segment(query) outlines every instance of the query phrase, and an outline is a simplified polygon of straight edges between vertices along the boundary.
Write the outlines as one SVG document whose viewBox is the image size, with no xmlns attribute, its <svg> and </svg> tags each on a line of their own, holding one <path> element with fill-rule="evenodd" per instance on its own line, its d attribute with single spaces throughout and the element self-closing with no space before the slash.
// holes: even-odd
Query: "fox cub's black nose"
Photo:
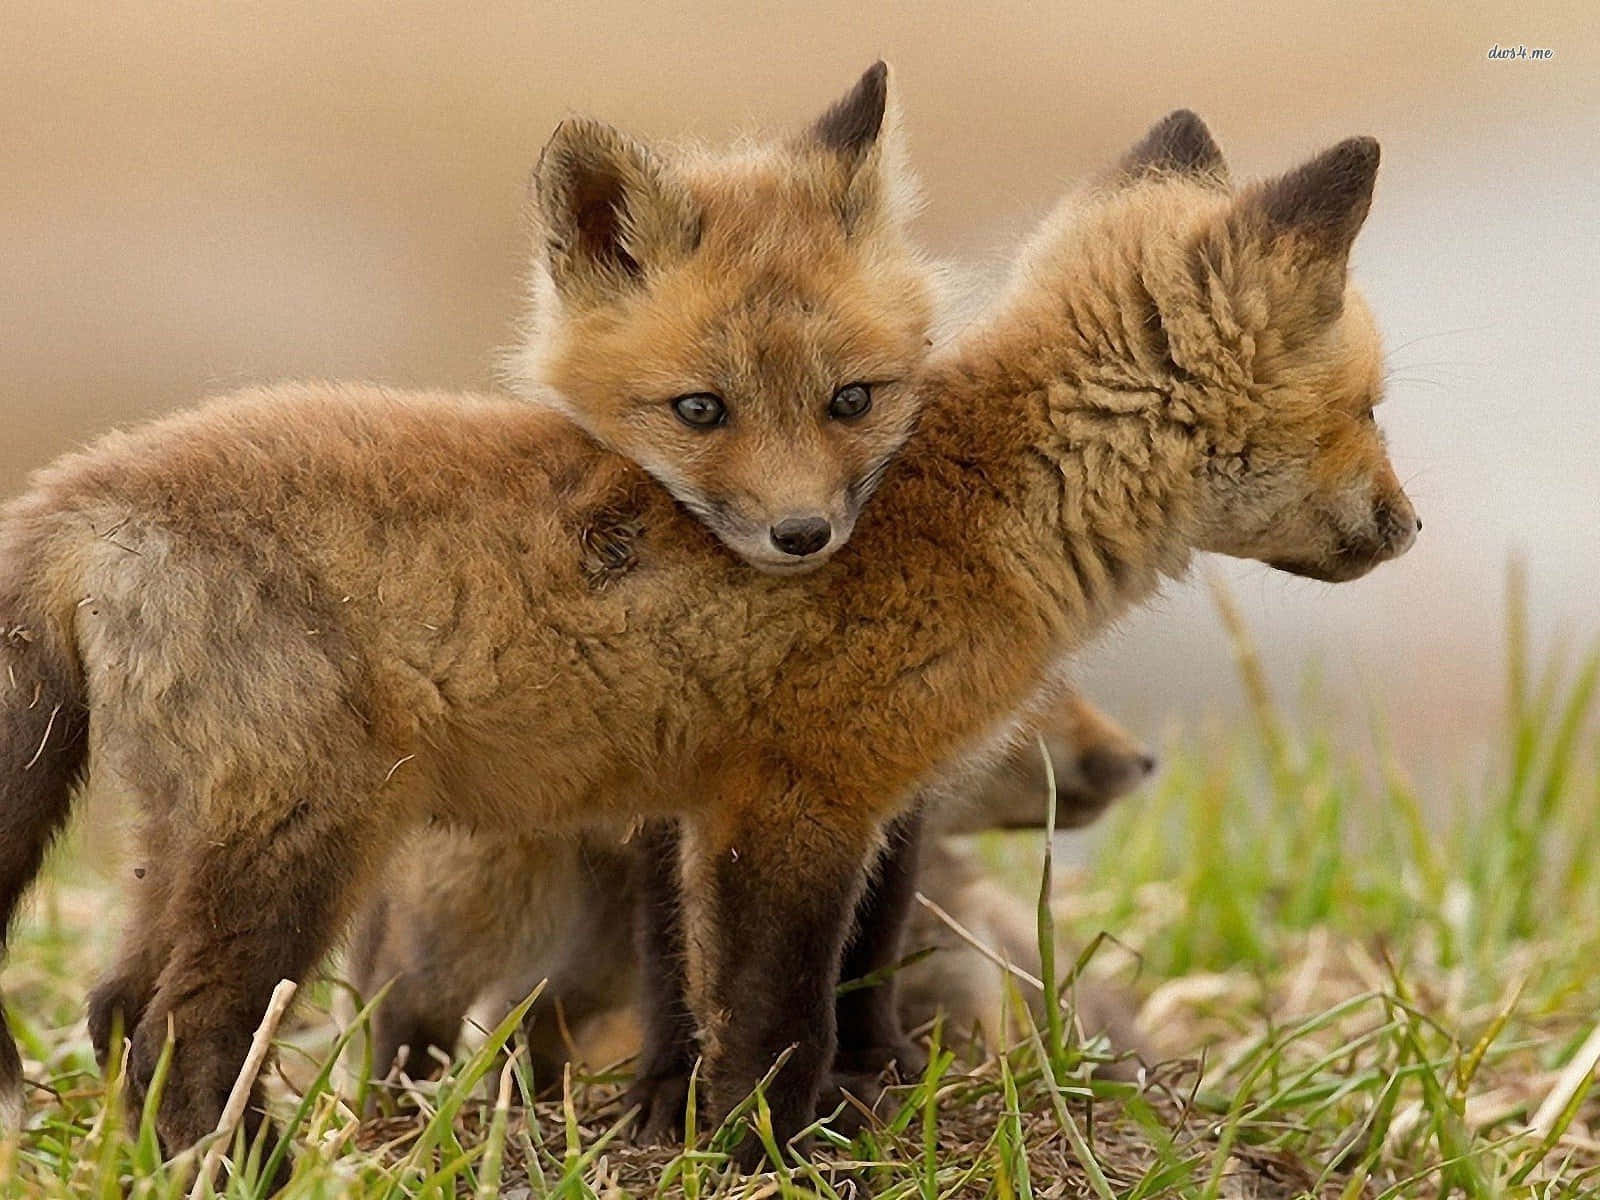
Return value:
<svg viewBox="0 0 1600 1200">
<path fill-rule="evenodd" d="M 770 528 L 771 539 L 775 546 L 786 554 L 804 557 L 821 549 L 830 541 L 832 531 L 830 522 L 824 517 L 799 517 L 782 519 Z"/>
</svg>

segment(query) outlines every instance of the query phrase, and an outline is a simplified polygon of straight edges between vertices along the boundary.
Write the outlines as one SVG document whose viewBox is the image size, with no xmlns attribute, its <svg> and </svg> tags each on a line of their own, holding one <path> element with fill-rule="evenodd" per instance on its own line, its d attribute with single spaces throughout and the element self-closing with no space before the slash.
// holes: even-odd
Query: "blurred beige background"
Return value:
<svg viewBox="0 0 1600 1200">
<path fill-rule="evenodd" d="M 646 135 L 727 135 L 806 121 L 879 55 L 893 62 L 930 203 L 921 230 L 932 250 L 990 268 L 1066 186 L 1101 167 L 1168 108 L 1190 105 L 1209 120 L 1240 175 L 1275 170 L 1348 133 L 1376 133 L 1386 148 L 1378 200 L 1356 266 L 1387 331 L 1395 376 L 1382 420 L 1428 527 L 1412 555 L 1360 584 L 1334 590 L 1242 565 L 1225 566 L 1284 691 L 1316 673 L 1323 705 L 1346 729 L 1364 730 L 1368 700 L 1381 697 L 1403 751 L 1420 760 L 1470 760 L 1491 732 L 1501 697 L 1502 577 L 1512 551 L 1527 559 L 1536 631 L 1587 640 L 1599 629 L 1600 293 L 1600 30 L 1592 0 L 1528 6 L 1447 3 L 1223 5 L 1201 10 L 1154 4 L 705 4 L 692 9 L 632 0 L 586 3 L 106 3 L 0 1 L 0 492 L 18 490 L 29 470 L 113 423 L 172 408 L 213 389 L 288 376 L 363 377 L 400 384 L 485 385 L 516 308 L 522 184 L 545 136 L 566 112 L 592 113 Z M 1085 667 L 1097 695 L 1147 730 L 1173 720 L 1192 728 L 1239 705 L 1228 653 L 1197 580 L 1127 622 Z M 1489 60 L 1493 45 L 1551 48 L 1552 60 Z"/>
</svg>

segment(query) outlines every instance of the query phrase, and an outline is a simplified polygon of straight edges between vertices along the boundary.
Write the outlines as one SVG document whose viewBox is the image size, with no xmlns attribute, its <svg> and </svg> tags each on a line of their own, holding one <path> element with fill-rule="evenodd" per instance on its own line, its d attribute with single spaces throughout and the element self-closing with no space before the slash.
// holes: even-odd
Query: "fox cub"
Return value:
<svg viewBox="0 0 1600 1200">
<path fill-rule="evenodd" d="M 1050 782 L 1036 744 L 1026 738 L 1021 747 L 968 792 L 964 803 L 938 803 L 927 814 L 929 836 L 923 842 L 920 863 L 921 890 L 996 956 L 1037 978 L 1041 973 L 1036 902 L 1023 901 L 983 866 L 970 835 L 996 829 L 1043 830 Z M 909 964 L 896 975 L 899 1015 L 905 1027 L 923 1026 L 941 1012 L 955 1034 L 976 1033 L 994 1050 L 1020 1029 L 1009 1002 L 1010 987 L 991 956 L 981 953 L 942 920 L 919 907 L 912 910 L 904 945 L 907 950 L 935 949 L 935 954 Z M 1044 733 L 1057 791 L 1057 829 L 1079 829 L 1096 822 L 1111 803 L 1143 784 L 1157 764 L 1147 748 L 1103 712 L 1070 692 L 1056 707 Z M 1112 988 L 1080 982 L 1075 993 L 1076 1012 L 1085 1034 L 1106 1036 L 1119 1058 L 1101 1069 L 1110 1075 L 1128 1075 L 1135 1056 L 1148 1052 L 1135 1024 L 1132 998 Z M 1018 988 L 1039 1022 L 1044 1020 L 1044 996 L 1024 984 Z"/>
<path fill-rule="evenodd" d="M 1064 657 L 1104 620 L 1182 569 L 1195 548 L 1228 553 L 1330 583 L 1355 579 L 1410 548 L 1422 526 L 1389 463 L 1373 414 L 1381 395 L 1381 355 L 1372 318 L 1347 281 L 1347 255 L 1370 207 L 1379 154 L 1372 139 L 1351 138 L 1278 179 L 1234 191 L 1218 148 L 1199 119 L 1180 111 L 1157 125 L 1095 189 L 1062 207 L 1022 258 L 1009 292 L 923 372 L 924 417 L 845 561 L 822 585 L 828 602 L 857 615 L 782 675 L 767 718 L 774 739 L 761 772 L 732 770 L 726 810 L 690 818 L 681 856 L 682 895 L 654 883 L 653 927 L 640 944 L 661 946 L 660 964 L 686 954 L 692 970 L 647 1003 L 646 1058 L 676 1065 L 636 1094 L 651 1119 L 651 1088 L 679 1109 L 696 1033 L 711 1062 L 746 1080 L 791 1045 L 799 1047 L 768 1097 L 779 1130 L 801 1127 L 825 1079 L 832 1041 L 826 994 L 842 949 L 845 975 L 858 975 L 844 931 L 863 876 L 851 847 L 871 844 L 870 824 L 842 831 L 878 797 L 927 781 L 930 762 L 978 762 L 1016 723 L 996 718 L 1047 697 Z M 872 702 L 865 730 L 832 719 L 818 701 L 845 692 L 842 670 Z M 895 842 L 900 816 L 870 886 L 880 891 L 915 861 L 914 837 Z M 904 597 L 894 619 L 857 601 Z M 787 904 L 769 904 L 778 880 L 789 885 Z M 915 594 L 941 618 L 928 626 Z M 961 728 L 962 749 L 942 739 Z"/>
<path fill-rule="evenodd" d="M 664 155 L 594 121 L 570 120 L 558 130 L 534 173 L 533 201 L 544 252 L 534 254 L 523 335 L 507 363 L 511 383 L 531 399 L 554 406 L 608 447 L 640 464 L 747 563 L 771 575 L 814 571 L 844 544 L 889 461 L 908 435 L 917 413 L 914 393 L 902 386 L 927 339 L 938 275 L 909 242 L 906 225 L 918 206 L 885 64 L 878 63 L 797 142 L 750 147 L 733 154 L 684 149 Z"/>
<path fill-rule="evenodd" d="M 1181 113 L 1158 126 L 1109 179 L 1046 222 L 1007 295 L 928 357 L 922 318 L 878 289 L 876 273 L 820 278 L 810 268 L 827 244 L 856 245 L 880 189 L 859 190 L 860 124 L 826 120 L 794 160 L 824 165 L 827 182 L 784 189 L 773 220 L 808 223 L 805 247 L 723 218 L 748 197 L 654 186 L 660 173 L 601 169 L 555 255 L 578 254 L 631 312 L 710 260 L 722 305 L 660 332 L 727 349 L 727 369 L 700 382 L 554 348 L 542 364 L 563 394 L 585 387 L 658 402 L 740 386 L 832 402 L 845 383 L 872 382 L 870 418 L 917 430 L 890 461 L 851 480 L 876 494 L 825 568 L 784 580 L 753 572 L 755 517 L 711 531 L 638 467 L 560 417 L 523 402 L 327 384 L 237 394 L 104 440 L 45 469 L 0 518 L 0 917 L 11 917 L 85 774 L 114 776 L 139 797 L 146 851 L 122 957 L 91 1003 L 100 1048 L 117 1011 L 131 1037 L 128 1084 L 139 1102 L 174 1031 L 155 1127 L 169 1149 L 213 1130 L 273 985 L 318 963 L 405 832 L 433 820 L 497 835 L 676 817 L 685 970 L 681 995 L 702 1040 L 712 1116 L 727 1114 L 787 1051 L 766 1097 L 780 1146 L 809 1126 L 835 1052 L 834 994 L 853 914 L 885 825 L 927 785 L 994 756 L 1058 692 L 1061 664 L 1103 625 L 1210 550 L 1323 579 L 1352 580 L 1407 550 L 1418 527 L 1372 417 L 1382 364 L 1374 322 L 1346 279 L 1346 259 L 1373 195 L 1377 144 L 1353 138 L 1272 181 L 1233 190 L 1199 120 Z M 0 1037 L 0 1089 L 15 1097 L 23 1079 L 15 1044 Z M 782 336 L 784 319 L 800 330 L 851 328 L 853 337 Z M 766 314 L 779 324 L 770 343 L 739 331 Z M 748 1166 L 764 1155 L 749 1137 L 737 1153 Z M 760 266 L 764 287 L 729 285 Z"/>
<path fill-rule="evenodd" d="M 365 996 L 394 981 L 373 1018 L 374 1062 L 382 1073 L 407 1046 L 407 1072 L 420 1078 L 453 1051 L 464 1015 L 477 1006 L 496 1024 L 505 1011 L 547 979 L 525 1022 L 536 1081 L 555 1080 L 585 1026 L 631 1006 L 636 994 L 634 865 L 627 845 L 591 835 L 579 838 L 490 838 L 452 830 L 429 830 L 410 838 L 358 920 L 346 960 L 350 982 Z M 1048 785 L 1038 747 L 1030 740 L 991 772 L 934 804 L 917 886 L 964 924 L 999 928 L 1006 919 L 955 841 L 960 835 L 998 828 L 1044 828 Z M 1148 751 L 1109 718 L 1075 695 L 1069 695 L 1048 714 L 1042 727 L 1055 774 L 1060 828 L 1085 826 L 1147 777 L 1155 763 Z M 907 934 L 911 948 L 942 943 L 941 953 L 905 967 L 900 978 L 916 997 L 910 1024 L 920 1024 L 943 1006 L 959 1029 L 982 1025 L 997 1036 L 994 969 L 972 949 L 951 939 L 925 912 Z M 1038 952 L 1008 936 L 1002 948 L 1022 967 Z"/>
<path fill-rule="evenodd" d="M 535 169 L 530 204 L 535 237 L 524 339 L 511 371 L 528 396 L 647 468 L 731 550 L 764 573 L 802 573 L 820 566 L 847 540 L 856 517 L 915 420 L 916 396 L 905 384 L 928 347 L 936 274 L 905 234 L 918 199 L 906 162 L 887 70 L 881 62 L 799 136 L 721 154 L 688 148 L 657 152 L 596 121 L 570 120 L 556 131 Z M 287 646 L 265 651 L 274 671 L 252 678 L 244 655 L 228 666 L 260 715 L 277 702 L 270 690 L 308 669 L 349 699 L 361 730 L 328 731 L 319 748 L 390 741 L 381 704 L 359 710 L 372 668 L 445 708 L 464 698 L 442 678 L 452 673 L 481 697 L 498 683 L 483 646 L 513 635 L 494 626 L 492 589 L 544 552 L 585 596 L 632 572 L 638 523 L 650 510 L 631 471 L 574 442 L 566 422 L 518 410 L 504 459 L 459 453 L 461 445 L 495 428 L 497 401 L 345 394 L 286 443 L 295 402 L 322 409 L 316 389 L 289 389 L 188 418 L 206 431 L 173 460 L 182 430 L 113 435 L 96 454 L 41 478 L 44 488 L 94 487 L 93 475 L 127 453 L 135 469 L 56 525 L 96 531 L 131 559 L 149 552 L 110 532 L 122 522 L 164 560 L 259 572 L 258 595 L 306 582 L 307 614 L 324 606 L 330 578 L 364 573 L 373 591 L 348 602 L 385 608 L 383 559 L 399 551 L 406 525 L 437 505 L 428 479 L 520 471 L 559 500 L 529 499 L 494 545 L 473 530 L 469 499 L 446 514 L 409 593 L 396 586 L 394 614 L 412 604 L 427 645 L 354 646 L 345 622 L 329 622 L 325 650 L 306 658 L 293 645 L 315 622 L 282 617 L 247 591 L 218 609 L 202 598 L 191 616 L 292 633 Z M 124 959 L 94 992 L 90 1025 L 101 1057 L 116 1014 L 132 1032 L 166 976 L 180 975 L 178 872 L 156 864 L 184 852 L 183 807 L 238 789 L 240 763 L 277 738 L 264 728 L 200 769 L 161 764 L 118 738 L 111 717 L 99 721 L 106 763 L 139 766 L 149 860 L 140 867 Z M 194 702 L 177 647 L 161 664 L 134 660 L 90 681 L 74 648 L 61 686 L 78 698 L 51 709 L 47 740 L 62 750 L 29 766 L 44 791 L 83 774 L 88 730 L 83 695 L 94 684 L 159 703 Z M 13 506 L 0 541 L 6 643 L 20 651 L 35 638 L 24 590 L 33 535 L 50 540 L 41 492 Z M 327 509 L 316 533 L 334 569 L 305 577 L 291 545 L 272 546 L 270 524 L 287 513 L 279 489 L 304 486 L 307 504 L 353 502 L 372 513 L 370 534 L 335 535 L 342 520 Z M 0 917 L 11 913 L 64 809 L 50 814 L 0 808 Z M 235 504 L 255 489 L 264 524 L 224 517 L 214 529 L 189 523 L 204 495 L 181 484 L 186 454 L 201 471 L 237 462 Z M 393 434 L 422 448 L 410 462 L 380 450 L 361 466 L 360 426 L 392 405 Z M 199 704 L 187 737 L 221 747 L 226 717 Z M 203 1115 L 229 1067 L 198 1065 L 199 1094 L 185 1101 Z M 164 616 L 120 627 L 159 648 L 164 620 L 186 620 L 175 598 Z M 14 1095 L 20 1073 L 8 1038 L 0 1034 L 0 1091 Z M 209 1118 L 175 1115 L 166 1127 L 175 1146 L 199 1134 Z M 272 456 L 303 459 L 300 480 L 272 480 Z M 131 579 L 105 590 L 106 611 L 133 603 Z M 581 631 L 553 634 L 566 648 L 549 669 L 582 647 Z M 50 636 L 74 641 L 81 632 L 49 615 Z M 267 789 L 296 792 L 292 771 L 278 770 Z M 358 845 L 349 872 L 359 877 L 371 856 Z M 454 572 L 447 564 L 477 552 L 482 562 Z M 387 612 L 363 622 L 372 633 L 390 620 Z"/>
</svg>

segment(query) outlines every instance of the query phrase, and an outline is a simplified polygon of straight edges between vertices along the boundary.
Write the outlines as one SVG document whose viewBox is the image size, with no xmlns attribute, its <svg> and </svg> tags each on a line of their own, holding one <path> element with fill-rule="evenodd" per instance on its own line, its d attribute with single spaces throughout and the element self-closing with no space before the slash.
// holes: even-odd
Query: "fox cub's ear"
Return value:
<svg viewBox="0 0 1600 1200">
<path fill-rule="evenodd" d="M 607 125 L 584 119 L 564 121 L 550 138 L 534 171 L 531 197 L 552 280 L 558 293 L 573 301 L 597 300 L 639 281 L 658 263 L 691 253 L 699 239 L 700 216 L 689 192 L 647 148 Z"/>
<path fill-rule="evenodd" d="M 800 139 L 801 147 L 822 152 L 830 159 L 831 179 L 841 220 L 852 235 L 883 221 L 898 226 L 914 214 L 917 204 L 917 186 L 906 159 L 900 131 L 898 110 L 888 66 L 880 60 L 867 70 L 848 93 L 819 117 Z"/>
<path fill-rule="evenodd" d="M 881 61 L 872 64 L 848 93 L 825 112 L 811 127 L 810 136 L 821 146 L 831 150 L 843 157 L 858 159 L 871 151 L 876 144 L 881 133 L 888 106 L 889 74 L 887 64 Z"/>
<path fill-rule="evenodd" d="M 1292 234 L 1327 256 L 1343 259 L 1347 255 L 1370 209 L 1380 157 L 1379 142 L 1367 136 L 1347 139 L 1290 172 L 1259 187 L 1248 199 L 1249 210 L 1268 231 Z"/>
<path fill-rule="evenodd" d="M 1117 174 L 1122 179 L 1131 180 L 1153 174 L 1166 173 L 1204 177 L 1226 187 L 1228 174 L 1222 153 L 1203 121 L 1192 110 L 1180 109 L 1171 113 L 1153 126 L 1146 134 L 1121 160 Z"/>
<path fill-rule="evenodd" d="M 1272 254 L 1289 258 L 1293 272 L 1314 302 L 1313 316 L 1324 320 L 1334 318 L 1342 308 L 1349 252 L 1370 210 L 1380 155 L 1378 141 L 1367 136 L 1345 140 L 1292 171 L 1245 191 L 1235 205 L 1243 235 L 1264 244 Z"/>
</svg>

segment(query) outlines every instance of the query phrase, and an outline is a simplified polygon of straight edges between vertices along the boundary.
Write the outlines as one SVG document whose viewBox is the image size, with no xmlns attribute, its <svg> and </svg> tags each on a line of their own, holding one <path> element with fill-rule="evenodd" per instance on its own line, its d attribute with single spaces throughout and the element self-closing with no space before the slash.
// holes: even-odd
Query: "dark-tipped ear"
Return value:
<svg viewBox="0 0 1600 1200">
<path fill-rule="evenodd" d="M 1187 108 L 1174 111 L 1152 126 L 1142 139 L 1123 156 L 1118 169 L 1122 176 L 1131 179 L 1153 174 L 1168 173 L 1198 176 L 1226 185 L 1228 174 L 1222 152 L 1199 116 Z"/>
<path fill-rule="evenodd" d="M 869 152 L 877 142 L 882 131 L 888 103 L 889 87 L 889 71 L 886 63 L 880 60 L 867 69 L 850 91 L 823 114 L 811 127 L 810 135 L 817 144 L 847 159 L 858 160 Z"/>
<path fill-rule="evenodd" d="M 1255 216 L 1272 232 L 1294 234 L 1329 258 L 1345 258 L 1370 209 L 1380 157 L 1379 142 L 1367 136 L 1347 139 L 1290 172 L 1261 186 L 1247 201 Z"/>
<path fill-rule="evenodd" d="M 917 208 L 918 190 L 902 144 L 890 70 L 882 60 L 868 69 L 849 92 L 809 126 L 799 143 L 803 152 L 821 153 L 826 182 L 847 234 L 885 223 L 892 227 L 902 226 Z"/>
<path fill-rule="evenodd" d="M 572 298 L 595 299 L 638 282 L 664 260 L 692 252 L 699 235 L 699 220 L 691 197 L 647 148 L 607 125 L 581 118 L 562 122 L 546 146 L 532 176 L 532 200 L 552 280 L 558 293 Z"/>
</svg>

